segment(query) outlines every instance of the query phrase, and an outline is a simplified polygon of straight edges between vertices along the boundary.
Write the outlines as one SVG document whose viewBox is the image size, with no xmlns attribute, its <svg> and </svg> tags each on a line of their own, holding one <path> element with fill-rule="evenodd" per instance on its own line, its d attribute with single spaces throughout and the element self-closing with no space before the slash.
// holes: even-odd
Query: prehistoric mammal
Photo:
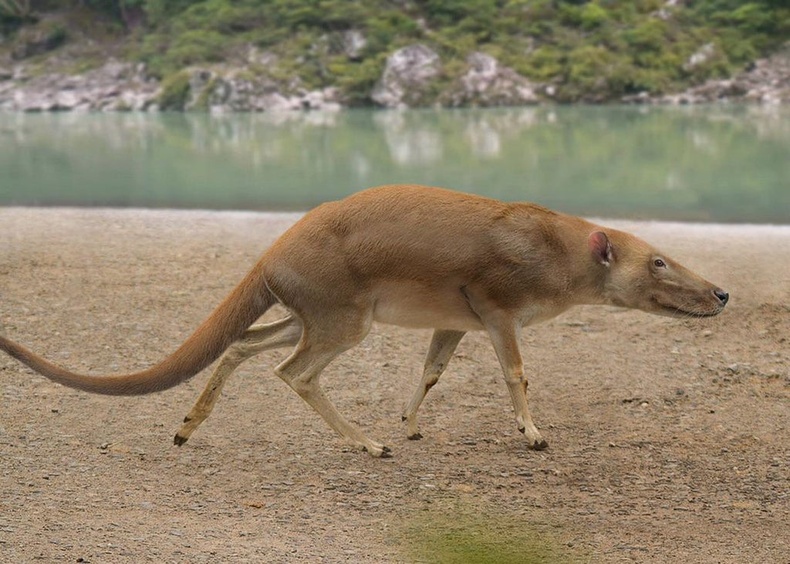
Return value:
<svg viewBox="0 0 790 564">
<path fill-rule="evenodd" d="M 151 368 L 129 375 L 99 376 L 78 375 L 53 364 L 1 335 L 0 349 L 51 380 L 73 388 L 109 395 L 139 395 L 165 390 L 187 380 L 223 355 L 203 392 L 174 440 L 181 445 L 210 413 L 227 378 L 240 363 L 263 350 L 295 345 L 293 353 L 274 370 L 340 434 L 353 444 L 377 457 L 389 455 L 389 448 L 370 439 L 338 413 L 319 385 L 320 373 L 337 355 L 359 343 L 368 333 L 373 321 L 434 329 L 421 382 L 403 413 L 409 438 L 420 438 L 416 413 L 428 390 L 436 383 L 465 332 L 485 329 L 493 342 L 513 403 L 517 424 L 533 450 L 547 446 L 529 414 L 526 379 L 519 344 L 521 328 L 553 317 L 577 304 L 608 304 L 678 317 L 705 317 L 720 314 L 729 298 L 728 294 L 680 265 L 635 236 L 528 203 L 507 203 L 443 189 L 395 184 L 371 189 L 313 209 L 283 234 L 213 313 L 175 352 Z M 274 323 L 251 325 L 278 301 L 290 314 Z"/>
</svg>

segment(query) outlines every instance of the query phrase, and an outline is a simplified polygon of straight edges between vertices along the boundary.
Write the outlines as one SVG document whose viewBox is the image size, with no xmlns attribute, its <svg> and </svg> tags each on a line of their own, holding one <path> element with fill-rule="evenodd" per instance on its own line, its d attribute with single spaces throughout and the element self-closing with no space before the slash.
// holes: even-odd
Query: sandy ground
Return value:
<svg viewBox="0 0 790 564">
<path fill-rule="evenodd" d="M 182 448 L 173 446 L 172 437 L 208 378 L 208 371 L 174 390 L 141 398 L 104 397 L 73 391 L 48 382 L 2 354 L 0 363 L 0 560 L 11 562 L 444 562 L 487 561 L 606 562 L 790 562 L 790 227 L 706 226 L 609 222 L 635 232 L 731 292 L 732 301 L 723 315 L 710 320 L 682 321 L 602 307 L 577 309 L 525 332 L 524 349 L 531 380 L 533 416 L 551 447 L 543 452 L 528 451 L 513 421 L 509 398 L 490 345 L 484 335 L 467 335 L 439 385 L 431 392 L 421 412 L 423 441 L 408 441 L 399 415 L 419 379 L 430 333 L 382 326 L 328 369 L 323 381 L 342 413 L 395 451 L 393 459 L 375 460 L 348 448 L 271 370 L 285 352 L 268 352 L 244 364 L 228 385 L 213 415 Z M 266 246 L 294 220 L 294 215 L 118 210 L 69 210 L 0 208 L 0 332 L 70 368 L 91 373 L 124 372 L 149 366 L 174 349 L 236 284 Z"/>
</svg>

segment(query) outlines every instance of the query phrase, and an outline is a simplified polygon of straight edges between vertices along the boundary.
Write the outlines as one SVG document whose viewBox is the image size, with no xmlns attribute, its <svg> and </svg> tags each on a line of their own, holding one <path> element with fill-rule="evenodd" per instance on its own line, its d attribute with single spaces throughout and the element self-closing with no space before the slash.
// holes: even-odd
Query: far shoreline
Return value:
<svg viewBox="0 0 790 564">
<path fill-rule="evenodd" d="M 0 210 L 28 212 L 41 212 L 79 216 L 89 214 L 100 214 L 138 217 L 147 215 L 152 217 L 165 218 L 169 216 L 221 219 L 225 218 L 262 219 L 270 218 L 279 222 L 286 221 L 295 222 L 311 210 L 307 209 L 295 211 L 193 208 L 165 208 L 94 206 L 44 205 L 40 206 L 20 205 L 0 205 Z M 790 218 L 787 224 L 778 223 L 685 221 L 670 219 L 635 218 L 619 217 L 607 217 L 583 214 L 572 214 L 582 217 L 594 223 L 620 229 L 643 229 L 670 234 L 679 230 L 686 230 L 693 233 L 709 232 L 726 235 L 726 231 L 737 230 L 755 233 L 762 231 L 790 235 Z"/>
</svg>

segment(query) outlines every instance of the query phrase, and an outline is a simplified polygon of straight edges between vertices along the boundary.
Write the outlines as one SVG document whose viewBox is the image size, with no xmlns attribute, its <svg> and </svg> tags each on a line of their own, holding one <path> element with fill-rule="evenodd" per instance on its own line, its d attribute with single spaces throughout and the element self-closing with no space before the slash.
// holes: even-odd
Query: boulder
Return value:
<svg viewBox="0 0 790 564">
<path fill-rule="evenodd" d="M 351 60 L 361 60 L 362 52 L 367 45 L 367 40 L 360 30 L 349 30 L 342 33 L 342 49 L 344 54 Z"/>
<path fill-rule="evenodd" d="M 694 53 L 689 58 L 683 66 L 684 71 L 689 72 L 696 68 L 706 64 L 709 61 L 716 56 L 716 46 L 712 43 L 707 43 L 701 47 Z"/>
<path fill-rule="evenodd" d="M 15 107 L 11 109 L 17 109 L 26 112 L 46 112 L 56 110 L 56 103 L 53 96 L 49 93 L 38 93 L 33 91 L 14 92 L 14 97 Z"/>
<path fill-rule="evenodd" d="M 449 105 L 456 106 L 516 106 L 534 104 L 538 103 L 539 99 L 535 92 L 536 86 L 530 81 L 510 68 L 501 66 L 495 57 L 479 52 L 474 52 L 467 57 L 468 71 L 459 79 L 459 84 L 451 89 L 449 96 Z"/>
<path fill-rule="evenodd" d="M 432 83 L 438 78 L 441 71 L 441 62 L 438 54 L 423 44 L 416 44 L 399 49 L 388 57 L 383 74 L 371 93 L 372 101 L 381 106 L 391 108 L 400 108 L 425 104 L 428 91 Z"/>
</svg>

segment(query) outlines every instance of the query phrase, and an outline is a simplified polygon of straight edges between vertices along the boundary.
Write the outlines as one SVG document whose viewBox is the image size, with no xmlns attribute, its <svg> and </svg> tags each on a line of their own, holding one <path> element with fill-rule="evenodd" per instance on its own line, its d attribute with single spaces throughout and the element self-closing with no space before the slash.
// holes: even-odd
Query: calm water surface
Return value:
<svg viewBox="0 0 790 564">
<path fill-rule="evenodd" d="M 120 206 L 268 210 L 302 210 L 379 183 L 411 182 L 445 186 L 508 200 L 529 200 L 569 212 L 591 216 L 790 224 L 790 108 L 734 107 L 539 107 L 522 109 L 373 111 L 212 115 L 194 114 L 0 114 L 0 205 Z"/>
</svg>

